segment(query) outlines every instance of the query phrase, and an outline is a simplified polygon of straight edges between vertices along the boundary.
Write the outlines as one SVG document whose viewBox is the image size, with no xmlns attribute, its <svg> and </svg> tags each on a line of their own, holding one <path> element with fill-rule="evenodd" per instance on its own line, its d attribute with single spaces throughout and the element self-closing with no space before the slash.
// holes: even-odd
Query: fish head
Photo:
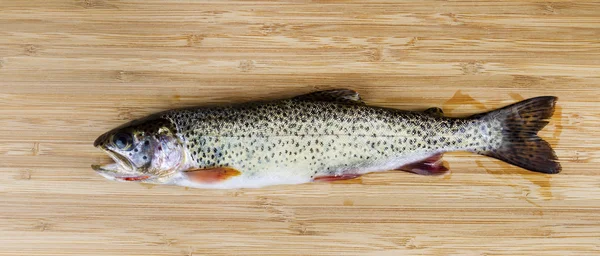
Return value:
<svg viewBox="0 0 600 256">
<path fill-rule="evenodd" d="M 99 136 L 94 143 L 95 147 L 101 149 L 113 159 L 114 163 L 105 165 L 92 165 L 92 168 L 101 175 L 109 180 L 122 181 L 131 181 L 149 183 L 166 183 L 182 166 L 185 162 L 185 151 L 182 141 L 177 135 L 175 125 L 167 119 L 163 118 L 149 118 L 141 120 L 134 121 L 116 128 Z"/>
</svg>

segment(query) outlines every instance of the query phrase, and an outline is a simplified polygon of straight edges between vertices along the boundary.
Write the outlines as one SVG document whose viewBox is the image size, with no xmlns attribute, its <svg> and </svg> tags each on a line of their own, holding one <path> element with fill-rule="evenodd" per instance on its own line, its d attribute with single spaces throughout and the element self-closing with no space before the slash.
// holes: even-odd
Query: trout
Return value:
<svg viewBox="0 0 600 256">
<path fill-rule="evenodd" d="M 425 175 L 439 175 L 449 171 L 441 162 L 443 152 L 466 151 L 495 158 L 530 171 L 551 174 L 560 173 L 561 167 L 556 155 L 548 143 L 536 134 L 546 125 L 553 114 L 557 98 L 552 96 L 535 97 L 499 109 L 462 118 L 445 117 L 440 108 L 431 108 L 424 111 L 407 111 L 366 105 L 355 91 L 342 89 L 315 92 L 286 99 L 170 110 L 132 121 L 103 134 L 94 142 L 94 146 L 104 151 L 115 161 L 111 165 L 92 165 L 94 170 L 107 179 L 117 181 L 150 183 L 212 189 L 256 188 L 273 185 L 352 179 L 368 173 L 392 170 L 400 170 Z"/>
</svg>

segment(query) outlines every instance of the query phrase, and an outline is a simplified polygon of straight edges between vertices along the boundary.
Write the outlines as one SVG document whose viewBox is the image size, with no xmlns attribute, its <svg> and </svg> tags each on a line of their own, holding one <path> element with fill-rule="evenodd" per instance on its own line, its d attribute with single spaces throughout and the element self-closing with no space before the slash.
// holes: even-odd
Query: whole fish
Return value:
<svg viewBox="0 0 600 256">
<path fill-rule="evenodd" d="M 401 170 L 426 175 L 437 175 L 447 172 L 440 159 L 443 153 L 453 151 L 467 151 L 496 158 L 531 171 L 553 174 L 560 172 L 561 167 L 553 150 L 537 133 L 547 124 L 554 111 L 556 97 L 545 96 L 528 99 L 493 111 L 464 118 L 446 118 L 438 107 L 421 112 L 366 106 L 355 91 L 344 89 L 315 92 L 286 99 L 238 104 L 171 110 L 133 121 L 103 134 L 94 142 L 94 146 L 103 150 L 116 162 L 105 166 L 93 165 L 94 170 L 109 180 L 176 185 L 199 188 L 231 189 L 236 188 L 256 188 L 271 185 L 341 180 L 355 178 L 367 173 L 391 170 Z"/>
</svg>

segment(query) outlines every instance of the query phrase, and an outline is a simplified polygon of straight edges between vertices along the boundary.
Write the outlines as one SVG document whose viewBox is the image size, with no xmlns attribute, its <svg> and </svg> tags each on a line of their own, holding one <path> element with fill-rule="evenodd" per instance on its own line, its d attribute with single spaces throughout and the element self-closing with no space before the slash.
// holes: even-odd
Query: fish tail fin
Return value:
<svg viewBox="0 0 600 256">
<path fill-rule="evenodd" d="M 502 125 L 502 142 L 500 146 L 494 149 L 480 153 L 526 169 L 531 171 L 550 174 L 555 174 L 561 172 L 561 166 L 554 151 L 548 143 L 536 134 L 549 123 L 548 119 L 553 115 L 557 97 L 549 96 L 542 96 L 521 101 L 497 110 L 492 111 L 484 114 L 484 118 L 492 118 L 500 121 Z"/>
</svg>

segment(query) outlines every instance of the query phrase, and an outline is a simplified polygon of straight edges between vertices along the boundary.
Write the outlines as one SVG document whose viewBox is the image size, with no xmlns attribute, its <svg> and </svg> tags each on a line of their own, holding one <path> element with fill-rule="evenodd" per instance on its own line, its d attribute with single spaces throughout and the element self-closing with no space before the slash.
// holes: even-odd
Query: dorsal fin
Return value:
<svg viewBox="0 0 600 256">
<path fill-rule="evenodd" d="M 424 113 L 437 117 L 443 117 L 443 110 L 440 108 L 436 107 L 432 107 L 425 110 Z"/>
<path fill-rule="evenodd" d="M 324 101 L 343 102 L 348 103 L 363 104 L 359 94 L 355 91 L 348 89 L 335 89 L 329 90 L 319 91 L 297 96 L 293 98 L 297 100 L 320 101 Z"/>
</svg>

